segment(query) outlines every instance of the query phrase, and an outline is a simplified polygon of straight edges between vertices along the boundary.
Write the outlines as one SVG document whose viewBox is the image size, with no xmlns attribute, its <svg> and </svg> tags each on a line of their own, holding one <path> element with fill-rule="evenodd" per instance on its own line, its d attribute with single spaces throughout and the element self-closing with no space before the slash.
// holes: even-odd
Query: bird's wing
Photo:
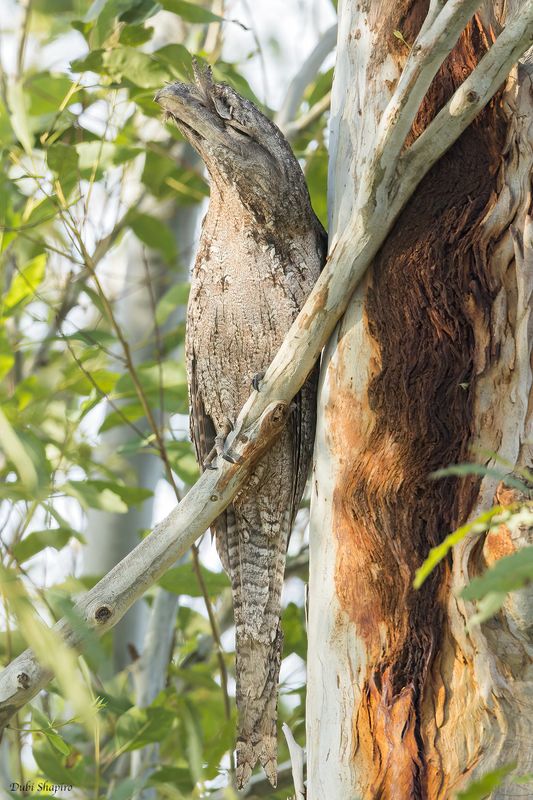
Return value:
<svg viewBox="0 0 533 800">
<path fill-rule="evenodd" d="M 193 353 L 189 361 L 189 396 L 190 414 L 189 421 L 191 438 L 195 448 L 197 461 L 201 469 L 205 460 L 214 446 L 216 433 L 213 421 L 210 416 L 206 413 L 202 396 L 198 386 L 197 375 L 197 362 Z"/>
<path fill-rule="evenodd" d="M 193 353 L 189 360 L 189 399 L 190 413 L 189 418 L 191 439 L 195 448 L 197 461 L 201 470 L 205 469 L 203 465 L 207 457 L 211 452 L 215 443 L 216 430 L 212 419 L 206 412 L 201 392 L 198 385 L 196 370 L 196 360 Z M 227 532 L 228 526 L 233 518 L 232 506 L 230 506 L 211 524 L 211 534 L 216 537 L 217 548 L 223 565 L 227 572 L 228 557 L 226 550 Z"/>
<path fill-rule="evenodd" d="M 316 424 L 316 411 L 317 395 L 320 367 L 318 361 L 302 388 L 294 399 L 295 409 L 289 420 L 292 432 L 293 448 L 293 486 L 291 516 L 292 524 L 297 513 L 305 488 L 313 453 Z M 317 218 L 316 222 L 317 232 L 317 245 L 320 263 L 320 272 L 325 262 L 327 251 L 327 234 Z M 307 294 L 311 291 L 314 280 L 307 288 Z"/>
<path fill-rule="evenodd" d="M 291 519 L 293 523 L 298 510 L 305 487 L 312 458 L 316 421 L 316 395 L 319 373 L 318 365 L 316 366 L 302 388 L 293 400 L 295 408 L 289 419 L 289 424 L 292 432 L 293 450 L 293 482 L 291 512 Z"/>
</svg>

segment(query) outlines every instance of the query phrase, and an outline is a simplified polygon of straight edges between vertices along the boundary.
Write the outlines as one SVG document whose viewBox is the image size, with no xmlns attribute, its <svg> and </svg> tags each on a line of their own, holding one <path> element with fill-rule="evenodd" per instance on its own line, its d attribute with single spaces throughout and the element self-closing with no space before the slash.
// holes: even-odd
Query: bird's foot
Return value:
<svg viewBox="0 0 533 800">
<path fill-rule="evenodd" d="M 260 371 L 253 376 L 251 383 L 252 386 L 255 391 L 259 392 L 260 390 L 259 386 L 265 375 L 265 371 Z"/>
<path fill-rule="evenodd" d="M 233 463 L 238 463 L 230 458 L 228 453 L 224 453 L 224 447 L 225 441 L 228 435 L 233 429 L 233 422 L 226 417 L 224 424 L 224 426 L 221 433 L 215 436 L 214 445 L 203 463 L 204 469 L 217 469 L 217 467 L 214 463 L 219 456 Z"/>
<path fill-rule="evenodd" d="M 234 430 L 234 426 L 230 419 L 226 419 L 225 435 L 223 436 L 223 440 L 220 455 L 221 453 L 222 458 L 228 462 L 233 464 L 237 464 L 241 462 L 242 458 L 237 454 L 229 450 L 224 450 L 225 440 L 229 433 Z"/>
</svg>

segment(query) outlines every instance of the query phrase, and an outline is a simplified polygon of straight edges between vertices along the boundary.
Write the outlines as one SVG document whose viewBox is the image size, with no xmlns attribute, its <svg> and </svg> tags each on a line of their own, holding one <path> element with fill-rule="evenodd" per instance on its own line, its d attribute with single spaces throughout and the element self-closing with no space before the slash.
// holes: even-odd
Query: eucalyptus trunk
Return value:
<svg viewBox="0 0 533 800">
<path fill-rule="evenodd" d="M 517 775 L 532 772 L 530 721 L 532 693 L 530 652 L 533 596 L 525 590 L 510 597 L 498 617 L 465 632 L 474 607 L 457 595 L 477 572 L 526 543 L 527 531 L 511 533 L 504 525 L 484 538 L 471 535 L 454 549 L 451 559 L 417 591 L 412 585 L 415 570 L 442 537 L 495 502 L 509 500 L 508 490 L 491 477 L 431 480 L 431 472 L 465 460 L 495 466 L 490 452 L 516 466 L 531 466 L 533 441 L 530 301 L 533 288 L 533 258 L 530 214 L 533 153 L 532 68 L 525 57 L 490 104 L 425 177 L 397 221 L 327 346 L 322 362 L 311 515 L 307 739 L 308 753 L 308 800 L 448 798 L 496 767 L 515 762 Z M 378 125 L 412 44 L 428 12 L 428 2 L 366 3 L 340 0 L 337 62 L 332 95 L 330 190 L 330 252 L 345 226 L 356 201 L 360 175 L 373 150 Z M 519 12 L 519 4 L 489 3 L 482 6 L 437 74 L 413 124 L 407 144 L 417 138 L 487 50 L 509 15 Z M 493 798 L 530 797 L 531 785 L 506 783 L 492 794 Z"/>
</svg>

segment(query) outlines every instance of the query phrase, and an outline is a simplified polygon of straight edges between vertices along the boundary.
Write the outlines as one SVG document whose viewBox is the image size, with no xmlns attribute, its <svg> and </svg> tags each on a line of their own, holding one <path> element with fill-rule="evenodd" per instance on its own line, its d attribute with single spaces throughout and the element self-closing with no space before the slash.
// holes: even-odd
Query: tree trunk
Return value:
<svg viewBox="0 0 533 800">
<path fill-rule="evenodd" d="M 516 761 L 516 775 L 531 772 L 530 717 L 532 686 L 528 679 L 533 596 L 525 590 L 510 597 L 498 617 L 465 632 L 473 606 L 456 596 L 475 574 L 525 543 L 527 532 L 512 533 L 504 527 L 482 539 L 472 535 L 454 549 L 452 558 L 417 591 L 411 588 L 415 570 L 443 536 L 505 496 L 506 490 L 493 479 L 430 479 L 433 470 L 464 461 L 492 464 L 488 450 L 515 465 L 532 465 L 532 328 L 529 309 L 533 280 L 530 176 L 533 160 L 533 70 L 525 58 L 502 90 L 422 182 L 395 225 L 323 355 L 311 512 L 307 737 L 309 800 L 448 798 L 492 769 Z M 345 226 L 355 201 L 359 174 L 374 145 L 377 127 L 412 44 L 429 10 L 427 1 L 359 3 L 339 2 L 339 43 L 332 99 L 330 189 L 330 249 Z M 418 113 L 407 143 L 417 138 L 486 51 L 504 23 L 500 3 L 490 3 L 475 16 L 438 73 Z M 530 797 L 531 786 L 507 783 L 492 797 Z"/>
</svg>

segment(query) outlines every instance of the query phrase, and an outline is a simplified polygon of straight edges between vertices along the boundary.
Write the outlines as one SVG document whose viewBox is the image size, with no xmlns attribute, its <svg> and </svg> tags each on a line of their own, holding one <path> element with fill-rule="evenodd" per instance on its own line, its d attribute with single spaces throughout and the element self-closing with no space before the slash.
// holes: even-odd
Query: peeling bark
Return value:
<svg viewBox="0 0 533 800">
<path fill-rule="evenodd" d="M 482 566 L 524 544 L 503 531 L 489 536 L 482 547 L 471 538 L 416 592 L 412 587 L 413 574 L 432 546 L 471 515 L 493 504 L 494 480 L 430 480 L 433 470 L 467 460 L 488 462 L 487 450 L 522 466 L 531 464 L 531 351 L 530 299 L 533 286 L 530 217 L 533 131 L 531 71 L 523 64 L 464 134 L 424 178 L 394 226 L 328 346 L 323 361 L 311 520 L 308 724 L 308 798 L 448 799 L 473 779 L 498 766 L 517 760 L 518 774 L 532 771 L 524 709 L 531 708 L 527 629 L 531 624 L 532 596 L 509 600 L 499 618 L 467 635 L 463 627 L 473 609 L 455 595 Z M 359 175 L 369 154 L 383 110 L 395 86 L 409 49 L 428 12 L 428 3 L 406 0 L 396 4 L 344 4 L 340 10 L 340 44 L 332 104 L 331 235 L 342 230 L 353 204 Z M 482 57 L 501 27 L 496 8 L 485 7 L 470 23 L 435 78 L 413 124 L 407 145 L 419 136 Z M 493 796 L 528 796 L 531 787 L 514 785 Z"/>
</svg>

